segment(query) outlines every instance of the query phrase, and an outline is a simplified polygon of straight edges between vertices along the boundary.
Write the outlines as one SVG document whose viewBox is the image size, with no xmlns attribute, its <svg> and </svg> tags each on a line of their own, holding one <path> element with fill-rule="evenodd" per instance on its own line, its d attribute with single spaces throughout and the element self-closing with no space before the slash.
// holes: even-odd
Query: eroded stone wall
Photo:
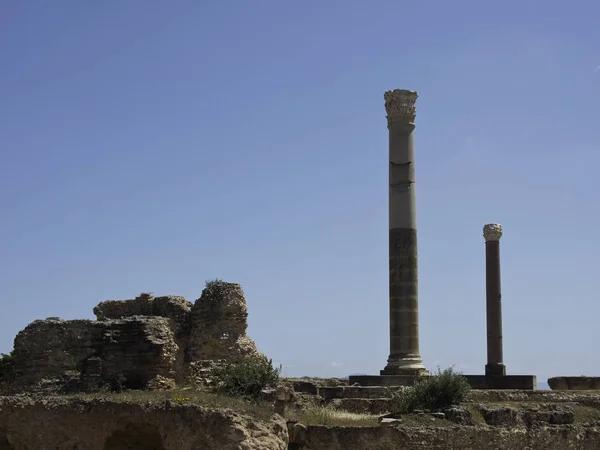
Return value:
<svg viewBox="0 0 600 450">
<path fill-rule="evenodd" d="M 224 359 L 232 360 L 245 355 L 258 355 L 259 353 L 254 342 L 246 336 L 248 311 L 245 297 L 241 286 L 235 283 L 217 282 L 211 282 L 203 291 L 201 296 L 194 304 L 191 311 L 191 330 L 187 353 L 188 361 Z"/>
<path fill-rule="evenodd" d="M 135 316 L 122 319 L 100 321 L 82 320 L 35 320 L 15 337 L 15 384 L 19 386 L 32 386 L 41 383 L 70 383 L 68 390 L 84 389 L 88 385 L 107 383 L 115 383 L 137 388 L 142 387 L 157 376 L 174 378 L 178 348 L 168 319 L 161 317 Z M 63 377 L 69 375 L 68 380 Z"/>
<path fill-rule="evenodd" d="M 168 318 L 173 321 L 173 330 L 175 334 L 186 333 L 189 327 L 189 314 L 191 310 L 192 304 L 183 297 L 179 296 L 165 296 L 155 297 L 148 293 L 144 293 L 132 300 L 110 300 L 99 303 L 93 310 L 98 320 L 119 319 L 138 315 L 149 316 L 156 316 Z"/>
<path fill-rule="evenodd" d="M 150 384 L 155 386 L 174 381 L 180 382 L 192 376 L 205 380 L 213 361 L 234 360 L 244 355 L 259 355 L 255 343 L 246 336 L 248 307 L 240 284 L 220 282 L 208 283 L 201 296 L 194 304 L 179 296 L 167 296 L 155 297 L 150 294 L 142 294 L 133 300 L 113 300 L 100 302 L 93 310 L 98 320 L 62 320 L 57 317 L 34 321 L 15 337 L 15 385 L 23 390 L 28 386 L 39 385 L 42 381 L 50 391 L 61 385 L 68 390 L 94 390 L 97 386 L 111 383 L 128 387 L 144 387 L 152 380 L 161 382 Z"/>
<path fill-rule="evenodd" d="M 116 319 L 138 315 L 145 315 L 149 316 L 153 315 L 153 304 L 154 298 L 152 294 L 148 293 L 143 293 L 134 299 L 122 300 L 108 300 L 100 303 L 92 310 L 98 320 Z"/>
<path fill-rule="evenodd" d="M 92 356 L 98 351 L 102 343 L 103 330 L 92 320 L 77 320 L 65 321 L 55 318 L 44 320 L 37 320 L 31 323 L 16 335 L 14 342 L 14 368 L 16 381 L 20 384 L 34 384 L 45 378 L 57 377 L 68 371 L 75 371 L 81 362 Z"/>
<path fill-rule="evenodd" d="M 192 304 L 181 296 L 163 296 L 155 297 L 149 293 L 143 293 L 134 299 L 130 300 L 108 300 L 100 303 L 92 310 L 99 321 L 124 318 L 138 315 L 158 317 L 163 317 L 169 319 L 171 330 L 173 331 L 178 348 L 176 356 L 176 370 L 178 382 L 184 378 L 187 369 L 184 362 L 190 334 L 190 315 Z"/>
<path fill-rule="evenodd" d="M 49 398 L 37 401 L 27 397 L 0 397 L 0 444 L 9 449 L 29 450 L 40 449 L 73 450 L 122 450 L 134 448 L 142 448 L 148 450 L 286 450 L 288 438 L 287 428 L 284 419 L 278 416 L 261 418 L 248 416 L 241 413 L 204 408 L 199 406 L 166 401 L 141 404 L 92 399 Z"/>
<path fill-rule="evenodd" d="M 290 445 L 290 449 L 299 450 L 391 450 L 400 449 L 423 450 L 437 449 L 446 450 L 475 450 L 484 449 L 507 450 L 523 449 L 534 450 L 596 450 L 600 441 L 600 426 L 576 426 L 570 425 L 548 426 L 533 428 L 500 428 L 480 426 L 456 426 L 447 428 L 433 427 L 380 426 L 376 427 L 336 427 L 314 426 L 306 427 L 298 436 L 302 443 Z"/>
</svg>

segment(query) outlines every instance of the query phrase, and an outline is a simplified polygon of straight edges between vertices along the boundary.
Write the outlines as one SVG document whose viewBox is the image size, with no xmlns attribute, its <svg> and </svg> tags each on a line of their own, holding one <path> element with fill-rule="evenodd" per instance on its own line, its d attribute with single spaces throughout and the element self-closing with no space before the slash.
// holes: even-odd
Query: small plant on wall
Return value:
<svg viewBox="0 0 600 450">
<path fill-rule="evenodd" d="M 11 381 L 14 376 L 14 349 L 8 354 L 0 353 L 0 381 Z"/>
</svg>

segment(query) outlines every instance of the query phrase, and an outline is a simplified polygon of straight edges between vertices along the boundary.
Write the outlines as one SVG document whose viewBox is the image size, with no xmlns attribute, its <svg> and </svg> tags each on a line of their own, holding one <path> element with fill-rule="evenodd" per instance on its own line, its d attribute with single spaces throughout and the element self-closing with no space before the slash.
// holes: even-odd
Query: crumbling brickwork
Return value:
<svg viewBox="0 0 600 450">
<path fill-rule="evenodd" d="M 31 323 L 15 337 L 15 380 L 18 385 L 29 386 L 38 384 L 44 380 L 60 384 L 61 381 L 69 384 L 71 390 L 86 390 L 94 385 L 111 384 L 137 388 L 143 387 L 156 376 L 171 378 L 175 376 L 175 364 L 178 347 L 167 319 L 161 317 L 135 316 L 135 317 L 97 322 L 88 320 L 39 320 Z M 66 374 L 78 377 L 65 379 Z"/>
<path fill-rule="evenodd" d="M 139 315 L 146 316 L 156 316 L 168 318 L 172 321 L 172 330 L 176 334 L 184 333 L 188 331 L 189 321 L 189 314 L 193 304 L 180 296 L 167 296 L 155 297 L 148 293 L 144 293 L 132 300 L 110 300 L 99 303 L 93 310 L 98 320 L 117 319 Z"/>
<path fill-rule="evenodd" d="M 176 378 L 179 382 L 185 376 L 186 368 L 184 361 L 190 333 L 190 315 L 192 304 L 181 296 L 165 296 L 155 297 L 149 293 L 143 293 L 132 300 L 108 300 L 100 303 L 92 310 L 99 321 L 137 316 L 155 316 L 167 318 L 174 334 L 177 345 L 177 351 L 175 365 Z"/>
<path fill-rule="evenodd" d="M 62 320 L 57 317 L 34 321 L 15 337 L 15 385 L 25 388 L 43 384 L 52 389 L 62 386 L 63 390 L 93 390 L 100 386 L 110 384 L 113 388 L 126 387 L 138 388 L 152 386 L 169 385 L 170 380 L 180 381 L 189 376 L 191 366 L 201 362 L 202 367 L 207 367 L 207 360 L 218 361 L 235 359 L 242 355 L 259 354 L 253 341 L 246 336 L 247 322 L 247 307 L 242 289 L 237 283 L 213 282 L 207 285 L 199 299 L 193 304 L 178 296 L 154 297 L 150 294 L 143 294 L 132 300 L 102 301 L 93 310 L 98 320 Z"/>
<path fill-rule="evenodd" d="M 246 336 L 247 322 L 247 306 L 244 294 L 240 285 L 235 283 L 210 282 L 203 291 L 201 296 L 194 304 L 191 311 L 191 330 L 187 354 L 188 361 L 224 359 L 231 360 L 246 355 L 258 355 L 259 353 L 254 342 Z"/>
</svg>

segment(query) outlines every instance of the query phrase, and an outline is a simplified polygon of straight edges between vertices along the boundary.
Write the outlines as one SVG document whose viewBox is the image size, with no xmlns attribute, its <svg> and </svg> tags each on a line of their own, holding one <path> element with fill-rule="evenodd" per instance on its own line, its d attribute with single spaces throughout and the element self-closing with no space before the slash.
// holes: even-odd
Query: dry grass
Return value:
<svg viewBox="0 0 600 450">
<path fill-rule="evenodd" d="M 374 415 L 362 414 L 354 413 L 335 409 L 329 406 L 309 406 L 302 411 L 300 422 L 306 425 L 322 425 L 354 427 L 359 426 L 377 426 L 379 423 L 378 416 Z"/>
<path fill-rule="evenodd" d="M 424 414 L 402 414 L 400 417 L 402 421 L 402 425 L 407 426 L 415 426 L 438 427 L 442 427 L 455 426 L 454 423 L 443 418 L 436 418 L 426 413 Z"/>
<path fill-rule="evenodd" d="M 344 386 L 348 386 L 348 380 L 339 378 L 327 378 L 311 377 L 306 376 L 302 377 L 296 377 L 288 378 L 282 377 L 280 381 L 287 383 L 292 383 L 295 381 L 302 381 L 311 382 L 318 386 L 331 387 Z"/>
<path fill-rule="evenodd" d="M 113 392 L 80 393 L 76 394 L 64 394 L 56 396 L 61 398 L 94 399 L 113 402 L 134 403 L 141 403 L 155 405 L 168 402 L 183 404 L 195 405 L 208 408 L 221 409 L 227 409 L 248 414 L 261 419 L 268 419 L 272 417 L 274 413 L 273 406 L 265 402 L 253 401 L 253 402 L 238 398 L 198 390 L 191 388 L 184 387 L 165 391 L 154 391 L 134 390 L 117 393 Z"/>
<path fill-rule="evenodd" d="M 484 418 L 477 404 L 471 403 L 465 403 L 461 405 L 465 409 L 470 413 L 477 424 L 484 424 L 486 423 Z"/>
<path fill-rule="evenodd" d="M 589 406 L 577 405 L 571 405 L 574 413 L 574 424 L 583 424 L 596 422 L 600 421 L 600 409 L 593 407 Z"/>
</svg>

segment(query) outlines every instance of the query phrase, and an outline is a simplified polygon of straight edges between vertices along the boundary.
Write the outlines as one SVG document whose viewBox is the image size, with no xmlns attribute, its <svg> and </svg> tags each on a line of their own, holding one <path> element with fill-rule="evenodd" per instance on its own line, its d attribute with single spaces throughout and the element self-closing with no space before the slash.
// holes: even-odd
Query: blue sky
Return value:
<svg viewBox="0 0 600 450">
<path fill-rule="evenodd" d="M 198 298 L 207 279 L 218 277 L 243 284 L 249 307 L 249 336 L 291 376 L 342 376 L 351 373 L 378 373 L 388 357 L 387 186 L 387 131 L 382 92 L 395 87 L 419 91 L 415 137 L 419 233 L 421 354 L 428 369 L 454 365 L 467 373 L 483 373 L 486 356 L 483 224 L 503 223 L 502 260 L 505 361 L 509 373 L 537 374 L 540 380 L 557 375 L 599 375 L 597 354 L 600 280 L 597 196 L 600 138 L 600 4 L 592 1 L 501 2 L 283 1 L 21 1 L 0 4 L 0 323 L 0 351 L 10 351 L 15 334 L 33 320 L 57 315 L 65 319 L 93 318 L 92 309 L 101 300 L 132 298 L 143 291 Z"/>
</svg>

